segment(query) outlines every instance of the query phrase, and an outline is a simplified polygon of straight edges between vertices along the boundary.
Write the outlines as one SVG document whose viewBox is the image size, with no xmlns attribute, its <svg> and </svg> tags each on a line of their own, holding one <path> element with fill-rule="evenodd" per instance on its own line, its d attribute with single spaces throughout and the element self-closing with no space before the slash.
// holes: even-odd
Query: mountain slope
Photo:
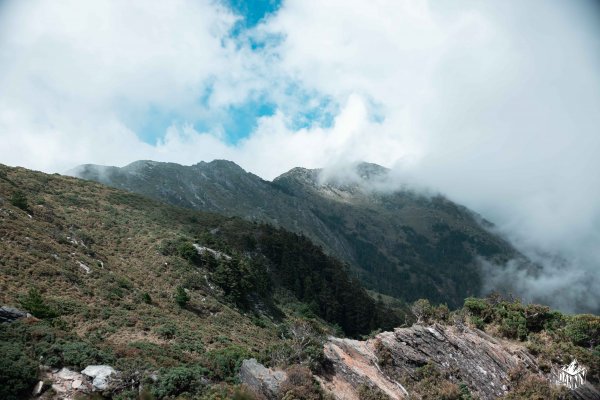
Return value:
<svg viewBox="0 0 600 400">
<path fill-rule="evenodd" d="M 439 375 L 455 400 L 464 399 L 458 390 L 461 380 L 472 393 L 479 390 L 477 382 L 487 379 L 480 370 L 467 370 L 469 380 L 446 369 L 438 353 L 447 351 L 432 338 L 425 338 L 421 327 L 410 328 L 421 341 L 396 340 L 391 346 L 375 347 L 381 365 L 376 366 L 371 359 L 360 359 L 361 343 L 325 337 L 346 333 L 352 336 L 409 322 L 401 313 L 371 299 L 337 259 L 327 256 L 306 238 L 272 226 L 176 207 L 96 183 L 0 165 L 0 392 L 0 398 L 8 400 L 27 398 L 38 382 L 42 400 L 93 396 L 92 381 L 78 373 L 91 365 L 108 365 L 104 369 L 117 370 L 106 389 L 95 390 L 112 399 L 146 398 L 255 399 L 237 383 L 242 361 L 253 357 L 271 368 L 284 369 L 289 378 L 281 383 L 287 397 L 325 400 L 328 385 L 353 378 L 349 368 L 362 365 L 370 371 L 382 369 L 383 379 L 402 382 L 413 398 L 438 398 L 436 389 Z M 588 380 L 598 383 L 598 318 L 590 315 L 565 316 L 542 307 L 503 302 L 469 299 L 465 309 L 450 314 L 446 306 L 433 307 L 422 300 L 414 310 L 421 321 L 436 320 L 453 331 L 465 324 L 508 337 L 508 348 L 521 339 L 538 358 L 532 372 L 569 362 L 574 356 L 590 368 Z M 377 392 L 360 368 L 353 389 L 361 398 Z M 342 343 L 358 347 L 343 349 L 342 359 L 333 357 L 332 346 Z M 533 381 L 534 389 L 547 390 L 547 381 Z M 476 365 L 477 357 L 467 353 L 463 363 Z M 435 362 L 438 371 L 420 364 L 427 361 Z M 369 341 L 392 337 L 384 333 Z"/>
<path fill-rule="evenodd" d="M 29 377 L 36 375 L 27 366 L 39 360 L 45 365 L 83 369 L 88 364 L 109 363 L 125 374 L 184 365 L 198 366 L 198 371 L 214 371 L 201 378 L 203 388 L 231 378 L 241 358 L 253 355 L 266 357 L 276 345 L 286 347 L 285 328 L 299 316 L 310 317 L 317 326 L 336 325 L 350 335 L 366 334 L 374 329 L 393 326 L 405 317 L 372 299 L 340 262 L 326 255 L 306 238 L 286 231 L 233 218 L 175 207 L 134 194 L 78 179 L 0 166 L 0 305 L 24 309 L 42 320 L 0 326 L 0 397 L 7 398 L 12 386 L 3 381 L 16 365 L 23 365 L 17 372 Z"/>
<path fill-rule="evenodd" d="M 271 223 L 295 232 L 305 234 L 329 253 L 350 264 L 368 288 L 410 301 L 423 297 L 457 307 L 465 297 L 479 294 L 482 279 L 476 258 L 484 257 L 500 262 L 520 256 L 507 242 L 483 228 L 481 218 L 468 210 L 440 196 L 428 197 L 407 190 L 387 191 L 378 189 L 390 171 L 377 165 L 362 163 L 345 172 L 349 179 L 323 179 L 322 171 L 296 168 L 269 182 L 243 170 L 232 162 L 217 160 L 209 163 L 202 162 L 188 167 L 175 164 L 139 161 L 122 168 L 84 165 L 73 171 L 74 175 L 138 193 L 176 205 Z"/>
</svg>

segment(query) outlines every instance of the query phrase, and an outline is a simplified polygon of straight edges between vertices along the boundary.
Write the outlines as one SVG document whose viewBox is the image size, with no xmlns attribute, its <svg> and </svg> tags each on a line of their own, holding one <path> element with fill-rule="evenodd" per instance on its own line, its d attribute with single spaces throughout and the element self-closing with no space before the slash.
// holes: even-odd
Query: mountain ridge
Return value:
<svg viewBox="0 0 600 400">
<path fill-rule="evenodd" d="M 76 176 L 128 190 L 179 206 L 269 223 L 307 236 L 330 254 L 350 264 L 368 288 L 409 301 L 424 297 L 456 307 L 466 297 L 479 294 L 482 287 L 478 256 L 500 264 L 514 258 L 525 258 L 506 241 L 480 224 L 481 217 L 464 207 L 456 204 L 440 195 L 426 196 L 406 188 L 381 191 L 389 172 L 387 168 L 369 163 L 356 164 L 338 174 L 319 169 L 294 168 L 269 182 L 244 170 L 231 161 L 216 160 L 187 166 L 171 163 L 149 162 L 133 163 L 122 168 L 84 165 L 71 172 Z"/>
</svg>

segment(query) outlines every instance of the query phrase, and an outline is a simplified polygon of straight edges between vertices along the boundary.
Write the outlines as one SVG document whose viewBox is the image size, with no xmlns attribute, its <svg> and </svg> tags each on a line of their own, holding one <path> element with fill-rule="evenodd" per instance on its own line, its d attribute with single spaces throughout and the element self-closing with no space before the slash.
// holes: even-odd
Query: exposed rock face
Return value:
<svg viewBox="0 0 600 400">
<path fill-rule="evenodd" d="M 428 327 L 417 325 L 410 328 L 399 328 L 392 332 L 381 333 L 371 340 L 361 341 L 346 339 L 330 338 L 324 348 L 326 356 L 333 363 L 333 375 L 321 378 L 323 385 L 338 399 L 358 399 L 357 388 L 361 385 L 378 388 L 393 399 L 401 399 L 407 397 L 407 392 L 393 377 L 405 377 L 409 379 L 414 376 L 417 369 L 429 362 L 433 364 L 441 371 L 451 372 L 450 379 L 456 383 L 465 383 L 473 394 L 482 399 L 494 399 L 506 393 L 510 386 L 509 371 L 518 366 L 527 368 L 532 373 L 541 374 L 534 360 L 523 347 L 509 342 L 502 342 L 478 330 L 437 325 Z"/>
<path fill-rule="evenodd" d="M 358 389 L 362 384 L 370 387 L 374 387 L 386 394 L 392 399 L 403 399 L 407 394 L 403 386 L 388 377 L 378 365 L 372 342 L 367 342 L 348 339 L 330 338 L 324 348 L 325 356 L 332 362 L 334 371 L 333 375 L 318 379 L 323 387 L 333 394 L 335 398 L 342 400 L 359 400 Z"/>
<path fill-rule="evenodd" d="M 266 368 L 255 359 L 243 360 L 243 362 L 240 370 L 240 381 L 247 386 L 258 395 L 270 400 L 274 400 L 277 399 L 282 383 L 286 380 L 287 376 L 284 371 L 270 369 Z"/>
</svg>

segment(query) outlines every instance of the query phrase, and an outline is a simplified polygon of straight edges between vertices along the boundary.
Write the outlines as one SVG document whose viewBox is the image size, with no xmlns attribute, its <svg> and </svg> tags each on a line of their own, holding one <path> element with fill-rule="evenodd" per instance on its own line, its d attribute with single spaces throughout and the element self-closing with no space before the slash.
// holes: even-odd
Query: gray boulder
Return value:
<svg viewBox="0 0 600 400">
<path fill-rule="evenodd" d="M 0 323 L 8 323 L 16 321 L 17 319 L 29 317 L 32 315 L 24 311 L 19 310 L 12 307 L 4 306 L 0 308 Z"/>
<path fill-rule="evenodd" d="M 243 360 L 240 371 L 240 381 L 251 389 L 253 392 L 270 400 L 274 400 L 278 398 L 281 385 L 286 379 L 287 375 L 284 371 L 278 370 L 273 370 L 265 367 L 254 359 Z"/>
<path fill-rule="evenodd" d="M 90 365 L 80 372 L 83 374 L 93 379 L 92 385 L 94 391 L 102 391 L 108 389 L 110 385 L 112 379 L 117 373 L 112 367 L 105 365 Z"/>
</svg>

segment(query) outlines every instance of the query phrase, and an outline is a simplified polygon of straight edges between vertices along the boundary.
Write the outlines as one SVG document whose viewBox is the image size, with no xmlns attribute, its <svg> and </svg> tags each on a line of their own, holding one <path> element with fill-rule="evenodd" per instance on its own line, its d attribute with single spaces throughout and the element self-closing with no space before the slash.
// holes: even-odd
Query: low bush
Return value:
<svg viewBox="0 0 600 400">
<path fill-rule="evenodd" d="M 185 308 L 190 299 L 189 295 L 187 293 L 183 287 L 179 286 L 178 288 L 177 286 L 176 292 L 174 296 L 175 301 L 181 308 Z"/>
<path fill-rule="evenodd" d="M 18 343 L 10 342 L 0 342 L 0 398 L 6 400 L 17 400 L 27 397 L 36 381 L 37 373 L 37 362 L 29 355 L 24 347 Z"/>
<path fill-rule="evenodd" d="M 464 308 L 472 315 L 481 319 L 485 323 L 491 322 L 493 318 L 493 312 L 492 308 L 485 299 L 475 298 L 472 297 L 465 299 Z"/>
<path fill-rule="evenodd" d="M 565 333 L 567 337 L 573 344 L 584 347 L 593 348 L 600 343 L 600 317 L 589 314 L 584 314 L 580 315 L 576 315 L 569 318 L 565 327 Z"/>
<path fill-rule="evenodd" d="M 435 365 L 429 363 L 415 370 L 414 377 L 416 381 L 411 384 L 412 390 L 420 395 L 423 400 L 463 400 L 469 397 L 463 397 L 463 392 L 459 386 L 448 380 L 448 376 L 439 371 Z"/>
<path fill-rule="evenodd" d="M 29 207 L 28 200 L 26 196 L 23 192 L 19 191 L 18 191 L 14 193 L 13 194 L 10 201 L 12 205 L 21 209 L 22 210 L 29 212 Z"/>
<path fill-rule="evenodd" d="M 515 339 L 523 340 L 528 336 L 527 322 L 523 314 L 517 311 L 508 311 L 502 320 L 500 326 L 500 332 L 503 336 L 508 338 Z"/>
<path fill-rule="evenodd" d="M 309 368 L 296 365 L 291 367 L 287 371 L 287 379 L 282 384 L 280 391 L 283 400 L 294 400 L 298 399 L 309 400 L 320 400 L 323 398 L 323 394 L 318 383 L 314 379 Z"/>
<path fill-rule="evenodd" d="M 27 295 L 23 296 L 20 300 L 20 305 L 26 310 L 33 315 L 38 318 L 53 318 L 57 316 L 56 311 L 51 308 L 46 302 L 39 291 L 35 288 L 31 288 Z"/>
<path fill-rule="evenodd" d="M 164 368 L 159 371 L 159 376 L 158 380 L 152 387 L 151 392 L 155 397 L 160 399 L 178 396 L 185 394 L 191 395 L 200 394 L 208 382 L 206 378 L 208 371 L 203 367 L 196 365 L 190 366 L 183 366 L 171 368 Z"/>
<path fill-rule="evenodd" d="M 420 299 L 415 301 L 411 307 L 411 311 L 417 318 L 417 323 L 424 323 L 428 322 L 434 313 L 434 308 L 427 299 Z"/>
<path fill-rule="evenodd" d="M 91 364 L 111 364 L 114 360 L 112 354 L 97 348 L 88 343 L 80 341 L 70 341 L 62 339 L 51 344 L 42 342 L 36 346 L 36 354 L 42 358 L 44 364 L 55 367 L 61 367 L 65 366 L 74 368 L 82 369 Z"/>
<path fill-rule="evenodd" d="M 252 357 L 248 350 L 238 346 L 230 346 L 225 348 L 210 351 L 205 354 L 205 359 L 204 366 L 211 371 L 212 377 L 213 379 L 221 381 L 234 382 L 237 380 L 237 376 L 243 360 Z"/>
</svg>

